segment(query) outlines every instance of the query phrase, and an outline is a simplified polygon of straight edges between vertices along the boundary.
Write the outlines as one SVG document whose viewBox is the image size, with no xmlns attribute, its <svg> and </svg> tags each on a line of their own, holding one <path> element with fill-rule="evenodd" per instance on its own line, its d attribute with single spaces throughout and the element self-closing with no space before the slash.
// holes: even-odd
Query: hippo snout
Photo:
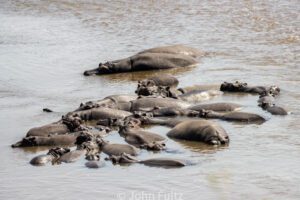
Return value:
<svg viewBox="0 0 300 200">
<path fill-rule="evenodd" d="M 98 74 L 99 72 L 98 68 L 95 68 L 95 69 L 83 71 L 85 72 L 83 73 L 85 76 L 89 76 Z"/>
</svg>

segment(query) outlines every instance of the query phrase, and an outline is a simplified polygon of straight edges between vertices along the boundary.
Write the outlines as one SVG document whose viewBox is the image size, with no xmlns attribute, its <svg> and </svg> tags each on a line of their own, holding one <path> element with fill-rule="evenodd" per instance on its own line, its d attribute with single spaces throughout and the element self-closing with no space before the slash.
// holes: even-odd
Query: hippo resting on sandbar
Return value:
<svg viewBox="0 0 300 200">
<path fill-rule="evenodd" d="M 204 55 L 203 53 L 193 48 L 181 45 L 176 45 L 174 46 L 159 47 L 143 51 L 137 54 L 127 58 L 99 64 L 99 67 L 95 69 L 85 71 L 84 74 L 85 76 L 106 74 L 127 72 L 134 71 L 138 71 L 153 70 L 192 66 L 198 63 L 195 57 Z"/>
</svg>

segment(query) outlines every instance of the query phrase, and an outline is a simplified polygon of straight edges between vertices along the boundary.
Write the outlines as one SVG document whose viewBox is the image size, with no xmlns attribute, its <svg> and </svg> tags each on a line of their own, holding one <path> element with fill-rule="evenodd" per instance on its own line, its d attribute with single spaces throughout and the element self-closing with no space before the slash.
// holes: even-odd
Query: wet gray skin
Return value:
<svg viewBox="0 0 300 200">
<path fill-rule="evenodd" d="M 243 122 L 250 123 L 255 123 L 260 124 L 266 121 L 266 119 L 261 116 L 257 114 L 244 112 L 238 112 L 220 113 L 209 110 L 201 110 L 199 116 L 200 117 L 206 118 L 219 119 L 229 121 Z"/>
<path fill-rule="evenodd" d="M 92 160 L 94 161 L 89 161 L 85 163 L 85 166 L 88 168 L 94 169 L 101 168 L 105 166 L 105 163 L 102 161 L 96 161 Z"/>
<path fill-rule="evenodd" d="M 177 139 L 189 140 L 194 141 L 198 141 L 213 145 L 221 145 L 228 144 L 229 142 L 229 137 L 225 130 L 219 125 L 217 123 L 205 120 L 187 120 L 178 124 L 172 129 L 167 133 L 167 136 Z"/>
<path fill-rule="evenodd" d="M 47 154 L 43 155 L 40 155 L 33 158 L 30 162 L 30 164 L 38 166 L 44 165 L 51 162 L 55 162 L 60 157 L 69 152 L 70 152 L 70 149 L 66 148 L 57 148 L 50 149 Z"/>
<path fill-rule="evenodd" d="M 99 67 L 94 69 L 85 71 L 84 74 L 85 76 L 106 74 L 126 72 L 133 71 L 141 71 L 150 70 L 165 69 L 181 67 L 185 67 L 195 65 L 198 61 L 193 57 L 198 57 L 198 55 L 203 55 L 203 53 L 193 48 L 180 45 L 176 45 L 174 46 L 159 47 L 147 50 L 146 50 L 135 55 L 127 58 L 99 64 Z"/>
</svg>

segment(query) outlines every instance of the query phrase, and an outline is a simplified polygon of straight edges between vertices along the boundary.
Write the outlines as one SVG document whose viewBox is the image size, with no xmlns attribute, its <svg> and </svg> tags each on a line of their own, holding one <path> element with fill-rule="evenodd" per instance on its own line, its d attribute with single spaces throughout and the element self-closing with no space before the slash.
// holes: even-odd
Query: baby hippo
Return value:
<svg viewBox="0 0 300 200">
<path fill-rule="evenodd" d="M 182 122 L 178 124 L 172 129 L 166 135 L 172 138 L 185 140 L 198 141 L 206 143 L 212 145 L 221 145 L 228 144 L 229 142 L 229 138 L 226 132 L 221 126 L 216 123 L 206 120 L 188 120 Z"/>
<path fill-rule="evenodd" d="M 33 158 L 30 162 L 30 164 L 38 166 L 44 165 L 51 162 L 52 163 L 53 163 L 57 160 L 62 156 L 67 153 L 71 151 L 70 150 L 69 148 L 61 148 L 55 147 L 57 148 L 50 149 L 47 154 L 43 155 L 40 155 Z"/>
</svg>

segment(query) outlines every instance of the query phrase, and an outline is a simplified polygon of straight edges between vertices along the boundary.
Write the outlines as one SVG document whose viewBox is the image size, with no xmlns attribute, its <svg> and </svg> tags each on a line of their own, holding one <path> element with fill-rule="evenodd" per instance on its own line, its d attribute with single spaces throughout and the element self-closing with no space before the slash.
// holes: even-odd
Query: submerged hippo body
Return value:
<svg viewBox="0 0 300 200">
<path fill-rule="evenodd" d="M 128 58 L 118 60 L 105 63 L 104 64 L 100 63 L 98 68 L 86 71 L 83 74 L 87 76 L 97 74 L 95 75 L 107 74 L 127 72 L 136 71 L 157 70 L 162 69 L 166 69 L 192 66 L 198 63 L 196 59 L 190 56 L 182 54 L 157 53 L 150 53 L 147 52 L 143 53 L 137 54 Z"/>
<path fill-rule="evenodd" d="M 167 168 L 178 167 L 182 167 L 187 165 L 189 163 L 185 161 L 185 160 L 169 158 L 154 158 L 143 160 L 139 160 L 135 157 L 125 153 L 122 154 L 118 156 L 111 156 L 107 159 L 110 160 L 115 164 L 121 164 L 138 163 L 145 164 L 143 165 L 154 167 L 163 167 Z"/>
<path fill-rule="evenodd" d="M 229 138 L 226 132 L 222 127 L 215 123 L 210 121 L 204 120 L 188 120 L 182 122 L 178 124 L 171 130 L 167 133 L 168 136 L 172 138 L 179 139 L 197 141 L 206 142 L 204 143 L 215 145 L 225 144 L 229 143 Z"/>
<path fill-rule="evenodd" d="M 210 110 L 218 112 L 222 112 L 233 111 L 239 110 L 242 106 L 238 104 L 232 103 L 211 103 L 207 104 L 204 104 L 194 105 L 190 107 L 189 108 L 189 109 L 197 111 L 206 110 Z"/>
<path fill-rule="evenodd" d="M 164 167 L 166 168 L 171 167 L 169 168 L 178 167 L 183 167 L 187 165 L 187 162 L 183 160 L 178 159 L 166 158 L 151 158 L 153 159 L 149 159 L 138 162 L 148 166 L 157 167 Z"/>
</svg>

